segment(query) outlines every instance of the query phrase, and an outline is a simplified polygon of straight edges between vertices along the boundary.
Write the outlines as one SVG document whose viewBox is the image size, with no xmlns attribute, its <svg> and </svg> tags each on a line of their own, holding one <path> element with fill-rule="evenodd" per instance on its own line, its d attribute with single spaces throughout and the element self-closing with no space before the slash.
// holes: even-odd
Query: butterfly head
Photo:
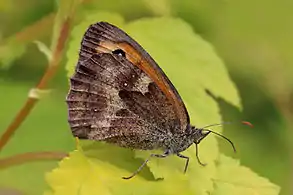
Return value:
<svg viewBox="0 0 293 195">
<path fill-rule="evenodd" d="M 208 129 L 208 127 L 222 125 L 220 124 L 214 124 L 216 125 L 212 125 L 206 126 L 202 128 L 197 128 L 193 126 L 191 127 L 193 134 L 194 144 L 198 145 L 205 137 L 211 133 L 221 137 L 227 141 L 232 145 L 234 152 L 236 152 L 236 149 L 232 141 L 223 135 L 216 132 L 210 129 Z"/>
<path fill-rule="evenodd" d="M 195 144 L 196 148 L 196 157 L 200 165 L 206 166 L 205 165 L 207 164 L 202 163 L 200 160 L 198 153 L 198 145 L 205 137 L 211 133 L 212 133 L 219 136 L 223 138 L 231 144 L 233 148 L 234 152 L 236 152 L 235 146 L 234 145 L 232 141 L 226 137 L 216 132 L 211 130 L 212 129 L 208 129 L 208 127 L 220 125 L 218 124 L 214 125 L 212 125 L 206 126 L 202 128 L 197 128 L 193 126 L 190 126 L 191 137 L 194 144 Z"/>
<path fill-rule="evenodd" d="M 194 137 L 193 135 L 193 137 L 194 141 L 192 141 L 196 144 L 199 144 L 205 137 L 211 133 L 211 131 L 203 129 L 204 128 L 197 128 L 193 126 L 191 127 L 193 130 Z"/>
</svg>

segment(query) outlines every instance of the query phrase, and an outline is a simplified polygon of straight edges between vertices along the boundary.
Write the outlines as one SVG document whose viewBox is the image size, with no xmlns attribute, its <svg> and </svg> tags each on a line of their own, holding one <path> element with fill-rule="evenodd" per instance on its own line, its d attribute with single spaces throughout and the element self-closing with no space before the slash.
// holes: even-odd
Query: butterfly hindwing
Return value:
<svg viewBox="0 0 293 195">
<path fill-rule="evenodd" d="M 152 149 L 159 147 L 152 141 L 152 137 L 176 131 L 184 131 L 189 122 L 189 118 L 185 107 L 178 93 L 169 80 L 149 55 L 133 40 L 125 33 L 116 27 L 107 23 L 101 22 L 90 26 L 83 39 L 80 53 L 80 57 L 74 74 L 71 79 L 71 87 L 67 99 L 69 111 L 69 122 L 74 135 L 81 138 L 99 140 L 103 140 L 131 148 Z"/>
</svg>

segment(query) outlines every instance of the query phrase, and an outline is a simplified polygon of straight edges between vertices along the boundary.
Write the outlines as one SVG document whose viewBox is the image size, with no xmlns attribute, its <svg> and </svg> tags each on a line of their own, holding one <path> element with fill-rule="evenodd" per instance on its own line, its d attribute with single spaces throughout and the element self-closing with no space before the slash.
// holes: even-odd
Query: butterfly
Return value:
<svg viewBox="0 0 293 195">
<path fill-rule="evenodd" d="M 117 27 L 106 22 L 100 22 L 90 25 L 83 37 L 78 60 L 75 71 L 70 80 L 70 89 L 66 99 L 68 107 L 68 119 L 73 135 L 79 138 L 92 140 L 103 141 L 115 144 L 122 147 L 141 150 L 150 150 L 159 149 L 163 151 L 161 154 L 152 154 L 133 174 L 123 179 L 129 179 L 138 174 L 152 157 L 164 158 L 170 155 L 175 155 L 186 160 L 184 170 L 186 173 L 189 161 L 189 157 L 180 153 L 195 144 L 196 148 L 196 154 L 199 164 L 205 165 L 199 161 L 198 150 L 198 144 L 211 132 L 223 137 L 230 142 L 235 150 L 233 143 L 227 138 L 209 129 L 210 125 L 202 128 L 198 128 L 190 124 L 190 119 L 184 103 L 176 89 L 163 71 L 153 59 L 139 44 L 123 31 Z"/>
</svg>

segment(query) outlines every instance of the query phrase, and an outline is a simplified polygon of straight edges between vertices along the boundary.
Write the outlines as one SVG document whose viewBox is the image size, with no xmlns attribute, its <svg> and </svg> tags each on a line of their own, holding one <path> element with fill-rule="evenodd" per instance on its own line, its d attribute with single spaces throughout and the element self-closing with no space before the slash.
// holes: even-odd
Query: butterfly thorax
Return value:
<svg viewBox="0 0 293 195">
<path fill-rule="evenodd" d="M 179 153 L 185 150 L 190 147 L 193 143 L 197 144 L 205 137 L 210 133 L 208 132 L 206 132 L 201 129 L 195 128 L 194 126 L 188 125 L 185 131 L 175 131 L 172 135 L 171 137 L 166 137 L 166 139 L 164 141 L 164 147 L 163 149 L 175 154 Z"/>
</svg>

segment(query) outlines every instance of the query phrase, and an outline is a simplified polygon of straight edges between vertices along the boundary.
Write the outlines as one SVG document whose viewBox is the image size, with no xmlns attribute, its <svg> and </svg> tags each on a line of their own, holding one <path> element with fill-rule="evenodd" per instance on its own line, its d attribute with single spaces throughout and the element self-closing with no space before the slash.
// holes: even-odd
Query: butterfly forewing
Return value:
<svg viewBox="0 0 293 195">
<path fill-rule="evenodd" d="M 102 22 L 91 26 L 87 31 L 82 42 L 79 60 L 74 74 L 71 79 L 71 85 L 67 100 L 69 112 L 69 122 L 74 135 L 80 138 L 109 141 L 126 147 L 146 149 L 153 149 L 159 147 L 157 142 L 152 142 L 152 137 L 157 136 L 176 131 L 184 131 L 189 121 L 188 115 L 185 107 L 178 93 L 162 71 L 148 54 L 133 40 L 121 30 L 114 26 L 107 23 Z M 126 54 L 116 52 L 119 49 Z"/>
</svg>

